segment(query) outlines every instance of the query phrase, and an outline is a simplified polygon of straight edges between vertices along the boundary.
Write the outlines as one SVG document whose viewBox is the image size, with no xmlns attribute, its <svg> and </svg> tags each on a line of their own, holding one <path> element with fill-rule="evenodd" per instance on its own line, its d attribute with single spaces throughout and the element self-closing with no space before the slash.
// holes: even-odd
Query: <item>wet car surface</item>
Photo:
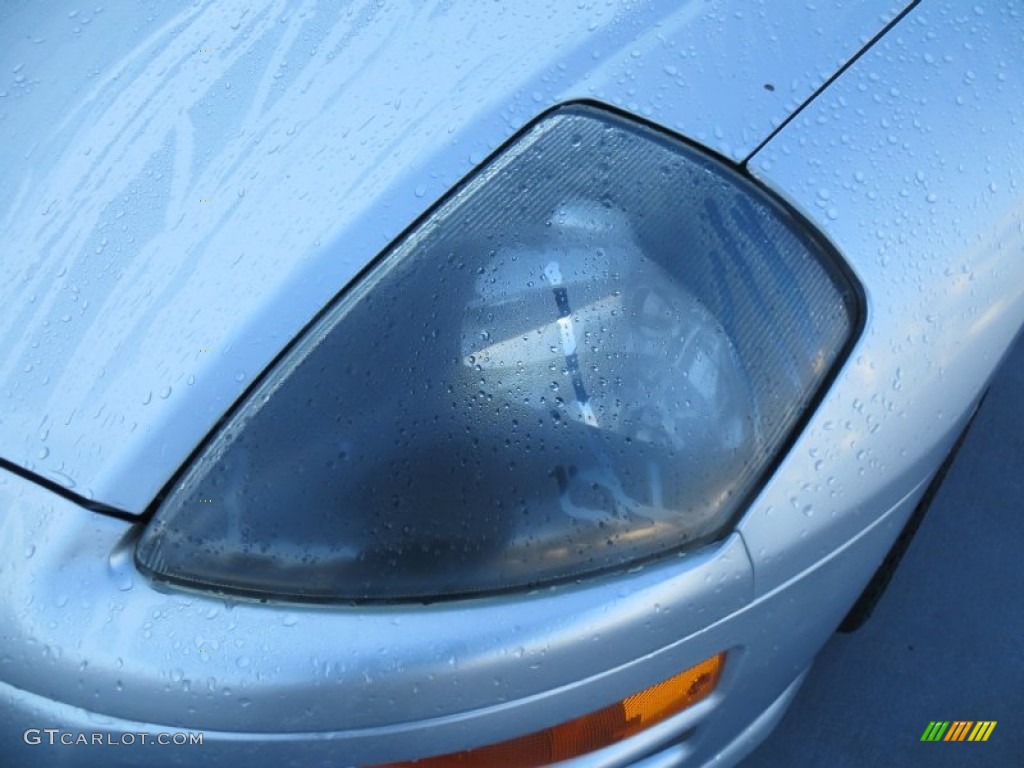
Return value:
<svg viewBox="0 0 1024 768">
<path fill-rule="evenodd" d="M 1024 322 L 1022 83 L 1012 76 L 1024 46 L 1020 9 L 935 2 L 819 6 L 732 3 L 427 6 L 196 3 L 183 9 L 143 3 L 101 8 L 12 4 L 1 12 L 0 158 L 9 181 L 0 191 L 4 272 L 0 375 L 0 616 L 0 755 L 19 764 L 133 764 L 374 765 L 469 752 L 478 764 L 735 765 L 770 732 L 927 491 Z M 199 733 L 203 744 L 138 744 L 126 735 Z"/>
</svg>

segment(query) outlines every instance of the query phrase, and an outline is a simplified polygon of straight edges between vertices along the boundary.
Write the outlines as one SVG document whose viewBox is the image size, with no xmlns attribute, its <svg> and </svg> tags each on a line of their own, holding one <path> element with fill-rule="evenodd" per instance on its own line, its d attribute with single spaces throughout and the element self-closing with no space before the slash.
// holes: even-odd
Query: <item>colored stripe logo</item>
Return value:
<svg viewBox="0 0 1024 768">
<path fill-rule="evenodd" d="M 931 721 L 921 737 L 920 741 L 987 741 L 998 721 Z"/>
</svg>

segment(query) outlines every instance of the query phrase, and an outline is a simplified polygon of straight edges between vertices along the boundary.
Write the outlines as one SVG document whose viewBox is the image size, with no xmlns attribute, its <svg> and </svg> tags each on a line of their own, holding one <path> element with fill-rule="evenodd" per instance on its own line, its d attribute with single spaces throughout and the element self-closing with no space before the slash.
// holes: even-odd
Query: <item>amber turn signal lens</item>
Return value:
<svg viewBox="0 0 1024 768">
<path fill-rule="evenodd" d="M 532 768 L 577 757 L 621 741 L 682 711 L 708 696 L 717 686 L 725 660 L 726 653 L 720 653 L 673 677 L 610 706 L 548 729 L 506 741 L 466 751 L 412 761 L 390 764 L 381 768 L 490 768 L 497 766 L 508 768 Z"/>
</svg>

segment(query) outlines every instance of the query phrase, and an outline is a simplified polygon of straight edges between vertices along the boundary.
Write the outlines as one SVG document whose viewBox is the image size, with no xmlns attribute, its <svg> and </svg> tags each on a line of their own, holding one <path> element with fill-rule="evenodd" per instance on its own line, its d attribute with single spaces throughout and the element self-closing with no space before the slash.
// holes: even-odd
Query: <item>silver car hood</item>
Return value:
<svg viewBox="0 0 1024 768">
<path fill-rule="evenodd" d="M 906 4 L 873 0 L 852 4 L 747 2 L 564 2 L 335 4 L 227 0 L 213 4 L 122 3 L 105 10 L 23 6 L 0 10 L 0 169 L 0 250 L 4 279 L 0 291 L 0 460 L 87 498 L 132 514 L 142 512 L 230 406 L 308 321 L 397 235 L 485 157 L 535 116 L 559 102 L 586 98 L 621 107 L 693 139 L 728 158 L 742 161 L 893 18 Z"/>
</svg>

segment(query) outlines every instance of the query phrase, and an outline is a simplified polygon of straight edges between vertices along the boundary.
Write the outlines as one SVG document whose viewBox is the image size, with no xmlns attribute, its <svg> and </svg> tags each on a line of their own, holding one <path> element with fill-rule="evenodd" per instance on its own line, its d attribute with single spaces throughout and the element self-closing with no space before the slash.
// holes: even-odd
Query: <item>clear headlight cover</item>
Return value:
<svg viewBox="0 0 1024 768">
<path fill-rule="evenodd" d="M 691 548 L 722 535 L 767 474 L 792 431 L 851 342 L 858 306 L 856 289 L 823 246 L 791 215 L 733 170 L 660 132 L 595 107 L 576 105 L 551 112 L 523 133 L 417 225 L 306 331 L 233 413 L 168 492 L 137 545 L 137 562 L 145 571 L 173 582 L 262 597 L 323 600 L 430 599 L 522 587 L 592 573 Z"/>
</svg>

